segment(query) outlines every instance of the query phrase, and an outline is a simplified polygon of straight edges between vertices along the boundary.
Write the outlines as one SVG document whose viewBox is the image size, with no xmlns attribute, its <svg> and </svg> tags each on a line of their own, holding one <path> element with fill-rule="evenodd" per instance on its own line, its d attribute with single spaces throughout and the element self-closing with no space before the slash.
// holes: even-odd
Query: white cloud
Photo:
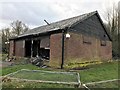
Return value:
<svg viewBox="0 0 120 90">
<path fill-rule="evenodd" d="M 10 27 L 10 22 L 12 21 L 0 19 L 0 29 Z"/>
<path fill-rule="evenodd" d="M 17 20 L 17 19 L 22 21 L 28 25 L 29 26 L 33 28 L 35 26 L 39 26 L 45 24 L 46 24 L 43 20 L 45 19 L 50 22 L 58 21 L 59 20 L 64 19 L 75 16 L 85 13 L 87 13 L 93 11 L 98 10 L 100 14 L 102 17 L 103 18 L 105 11 L 107 7 L 111 7 L 113 3 L 113 2 L 117 2 L 120 0 L 29 0 L 24 1 L 26 0 L 17 1 L 19 0 L 1 0 L 0 7 L 1 5 L 0 12 L 0 29 L 4 27 L 9 25 L 12 21 Z"/>
</svg>

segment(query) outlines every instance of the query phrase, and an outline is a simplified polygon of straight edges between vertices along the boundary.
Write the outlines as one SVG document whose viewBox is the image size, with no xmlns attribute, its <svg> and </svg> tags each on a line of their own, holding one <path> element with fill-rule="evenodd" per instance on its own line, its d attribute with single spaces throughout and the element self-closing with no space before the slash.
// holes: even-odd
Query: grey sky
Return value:
<svg viewBox="0 0 120 90">
<path fill-rule="evenodd" d="M 37 26 L 42 26 L 40 25 L 46 24 L 43 20 L 45 19 L 50 22 L 54 22 L 60 20 L 75 16 L 80 15 L 84 13 L 87 13 L 93 11 L 98 10 L 98 11 L 102 17 L 102 20 L 105 16 L 106 7 L 107 8 L 108 8 L 112 6 L 113 2 L 117 3 L 120 0 L 38 0 L 32 0 L 28 2 L 29 1 L 21 0 L 20 2 L 16 2 L 13 0 L 9 0 L 5 1 L 5 0 L 0 2 L 0 29 L 5 27 L 9 26 L 12 21 L 16 20 L 20 20 L 24 22 L 26 24 L 31 28 L 33 28 Z"/>
</svg>

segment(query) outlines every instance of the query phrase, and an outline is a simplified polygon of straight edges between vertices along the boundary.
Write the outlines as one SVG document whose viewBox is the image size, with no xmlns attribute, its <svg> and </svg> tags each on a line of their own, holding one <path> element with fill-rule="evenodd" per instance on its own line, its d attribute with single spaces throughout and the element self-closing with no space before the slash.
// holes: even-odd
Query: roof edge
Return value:
<svg viewBox="0 0 120 90">
<path fill-rule="evenodd" d="M 86 18 L 84 18 L 81 20 L 77 22 L 76 22 L 70 26 L 70 28 L 73 27 L 79 23 L 83 21 L 96 14 L 97 13 L 99 12 L 97 10 L 89 13 L 86 13 L 90 15 L 89 16 L 87 15 Z"/>
<path fill-rule="evenodd" d="M 104 29 L 104 30 L 108 37 L 111 42 L 112 40 L 109 34 L 108 33 L 106 28 L 98 12 L 95 14 L 99 17 L 98 18 L 100 21 Z"/>
</svg>

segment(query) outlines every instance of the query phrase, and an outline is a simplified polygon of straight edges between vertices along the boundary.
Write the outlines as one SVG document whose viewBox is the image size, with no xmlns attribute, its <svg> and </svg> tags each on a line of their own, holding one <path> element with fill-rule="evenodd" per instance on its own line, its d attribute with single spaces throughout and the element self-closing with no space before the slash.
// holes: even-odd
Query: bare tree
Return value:
<svg viewBox="0 0 120 90">
<path fill-rule="evenodd" d="M 20 21 L 18 20 L 11 23 L 11 25 L 12 31 L 10 28 L 6 28 L 2 29 L 2 34 L 1 32 L 2 40 L 2 52 L 8 53 L 8 48 L 9 50 L 8 46 L 9 48 L 9 39 L 12 37 L 17 36 L 23 33 L 28 30 L 29 30 L 27 26 L 23 23 Z"/>
<path fill-rule="evenodd" d="M 108 9 L 107 12 L 107 16 L 106 14 L 107 18 L 106 21 L 107 19 L 107 27 L 109 32 L 112 39 L 113 55 L 113 56 L 117 57 L 120 56 L 119 53 L 119 51 L 117 47 L 119 46 L 119 42 L 118 41 L 119 35 L 118 22 L 118 6 L 117 8 L 114 4 L 113 7 Z"/>
<path fill-rule="evenodd" d="M 8 43 L 10 36 L 11 38 L 10 33 L 10 29 L 9 28 L 6 28 L 2 29 L 2 52 L 3 52 L 7 53 L 8 51 L 8 47 L 9 43 Z"/>
<path fill-rule="evenodd" d="M 17 36 L 27 31 L 28 30 L 30 29 L 23 23 L 22 22 L 22 21 L 17 20 L 11 23 L 12 30 L 12 34 L 15 36 Z"/>
<path fill-rule="evenodd" d="M 118 7 L 118 46 L 119 56 L 120 58 L 120 2 L 119 0 Z"/>
</svg>

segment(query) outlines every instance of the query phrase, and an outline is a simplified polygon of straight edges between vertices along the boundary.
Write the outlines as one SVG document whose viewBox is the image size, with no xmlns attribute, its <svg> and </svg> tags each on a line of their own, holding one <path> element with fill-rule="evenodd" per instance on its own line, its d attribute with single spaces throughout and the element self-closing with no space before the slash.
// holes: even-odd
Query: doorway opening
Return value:
<svg viewBox="0 0 120 90">
<path fill-rule="evenodd" d="M 50 59 L 50 48 L 48 47 L 40 47 L 41 43 L 40 44 L 40 40 L 32 40 L 34 41 L 30 40 L 26 40 L 25 43 L 25 57 L 40 57 L 45 59 L 48 60 Z"/>
<path fill-rule="evenodd" d="M 32 44 L 31 40 L 26 40 L 25 43 L 25 57 L 30 57 L 31 55 L 31 44 Z"/>
<path fill-rule="evenodd" d="M 32 56 L 35 57 L 39 56 L 40 54 L 39 55 L 40 47 L 40 40 L 33 40 L 32 50 L 33 52 Z"/>
</svg>

